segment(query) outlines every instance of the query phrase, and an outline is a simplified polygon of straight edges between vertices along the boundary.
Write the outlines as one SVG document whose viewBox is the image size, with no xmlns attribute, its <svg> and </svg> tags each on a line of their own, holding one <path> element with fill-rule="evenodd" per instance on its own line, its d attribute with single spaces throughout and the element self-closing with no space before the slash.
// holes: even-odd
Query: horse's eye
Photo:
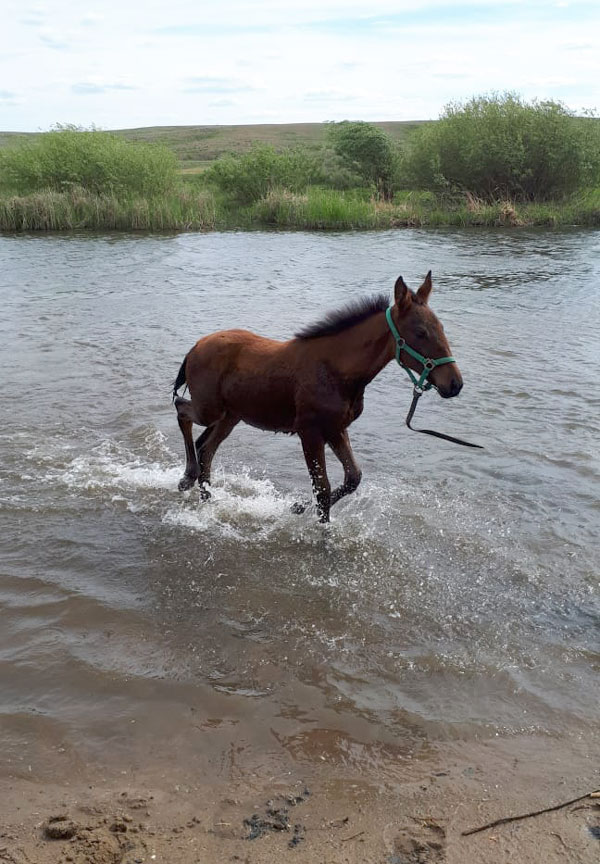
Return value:
<svg viewBox="0 0 600 864">
<path fill-rule="evenodd" d="M 416 337 L 419 338 L 427 338 L 428 334 L 427 330 L 423 327 L 418 327 L 415 332 Z"/>
</svg>

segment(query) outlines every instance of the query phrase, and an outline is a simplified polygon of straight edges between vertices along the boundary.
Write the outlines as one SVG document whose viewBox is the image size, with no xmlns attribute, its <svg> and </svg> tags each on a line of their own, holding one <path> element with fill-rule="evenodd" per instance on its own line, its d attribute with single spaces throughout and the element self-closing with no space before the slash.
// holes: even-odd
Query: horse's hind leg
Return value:
<svg viewBox="0 0 600 864">
<path fill-rule="evenodd" d="M 210 435 L 212 431 L 214 424 L 205 429 L 203 433 L 196 438 L 195 446 L 198 463 L 200 460 L 200 455 L 205 443 L 207 439 Z"/>
<path fill-rule="evenodd" d="M 199 475 L 199 469 L 192 433 L 192 428 L 194 420 L 194 415 L 192 405 L 190 401 L 179 397 L 175 399 L 175 405 L 178 417 L 178 423 L 184 439 L 186 458 L 186 465 L 183 477 L 179 482 L 178 487 L 181 492 L 190 489 L 194 484 Z"/>
<path fill-rule="evenodd" d="M 198 481 L 202 489 L 202 498 L 210 498 L 210 493 L 207 487 L 210 483 L 212 460 L 219 446 L 229 435 L 240 419 L 226 413 L 221 419 L 205 430 L 196 442 L 199 467 L 198 476 Z"/>
<path fill-rule="evenodd" d="M 361 481 L 362 473 L 355 460 L 353 452 L 350 443 L 348 434 L 345 430 L 339 435 L 328 442 L 332 450 L 343 466 L 344 472 L 344 480 L 342 484 L 331 492 L 331 505 L 332 506 L 341 498 L 355 491 Z"/>
</svg>

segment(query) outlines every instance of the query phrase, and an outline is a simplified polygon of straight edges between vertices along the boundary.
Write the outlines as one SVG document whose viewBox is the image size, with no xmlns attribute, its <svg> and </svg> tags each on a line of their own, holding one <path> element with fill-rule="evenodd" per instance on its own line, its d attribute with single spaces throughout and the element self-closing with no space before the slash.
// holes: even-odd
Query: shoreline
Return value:
<svg viewBox="0 0 600 864">
<path fill-rule="evenodd" d="M 596 227 L 600 225 L 600 190 L 590 189 L 564 202 L 527 203 L 521 204 L 505 200 L 489 203 L 468 196 L 446 200 L 431 193 L 405 191 L 396 195 L 393 203 L 364 198 L 354 193 L 312 187 L 303 195 L 275 189 L 253 205 L 237 208 L 205 188 L 197 188 L 191 183 L 172 193 L 155 198 L 134 197 L 124 198 L 108 193 L 96 194 L 77 188 L 62 192 L 48 191 L 22 195 L 0 195 L 0 233 L 15 233 L 93 230 L 162 232 L 289 229 L 320 231 L 390 230 L 395 228 L 478 227 L 524 228 L 539 227 Z"/>
</svg>

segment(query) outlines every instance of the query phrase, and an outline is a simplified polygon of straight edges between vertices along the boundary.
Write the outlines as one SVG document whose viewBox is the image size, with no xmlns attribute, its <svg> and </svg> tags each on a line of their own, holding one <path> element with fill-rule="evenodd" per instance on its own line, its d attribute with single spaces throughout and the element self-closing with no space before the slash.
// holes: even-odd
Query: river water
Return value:
<svg viewBox="0 0 600 864">
<path fill-rule="evenodd" d="M 598 500 L 600 413 L 600 234 L 592 231 L 403 231 L 357 234 L 229 233 L 169 235 L 0 237 L 0 335 L 2 414 L 0 421 L 0 726 L 3 760 L 32 768 L 66 749 L 83 759 L 109 752 L 128 759 L 138 734 L 147 752 L 170 736 L 192 751 L 180 718 L 197 711 L 202 729 L 232 726 L 232 737 L 261 766 L 281 750 L 300 763 L 333 757 L 347 763 L 424 752 L 437 742 L 524 735 L 590 736 L 598 725 L 600 505 Z M 238 427 L 215 458 L 213 501 L 176 490 L 183 468 L 183 447 L 170 399 L 171 383 L 186 352 L 199 337 L 217 329 L 240 326 L 279 339 L 362 293 L 390 289 L 400 272 L 413 288 L 430 267 L 435 278 L 431 305 L 442 320 L 466 383 L 459 398 L 445 401 L 429 393 L 421 402 L 416 423 L 482 442 L 486 450 L 472 451 L 410 433 L 403 425 L 411 394 L 407 377 L 392 363 L 367 390 L 365 411 L 350 433 L 364 479 L 359 491 L 333 508 L 330 527 L 318 526 L 313 510 L 298 518 L 289 505 L 310 488 L 298 439 Z M 330 457 L 333 481 L 341 474 Z"/>
</svg>

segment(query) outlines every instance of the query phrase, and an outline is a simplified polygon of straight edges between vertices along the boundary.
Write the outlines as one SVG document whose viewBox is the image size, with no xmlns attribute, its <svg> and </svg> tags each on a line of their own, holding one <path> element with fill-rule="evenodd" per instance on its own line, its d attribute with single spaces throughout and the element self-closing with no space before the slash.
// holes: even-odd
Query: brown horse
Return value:
<svg viewBox="0 0 600 864">
<path fill-rule="evenodd" d="M 364 389 L 395 356 L 396 342 L 386 319 L 388 297 L 380 295 L 360 300 L 299 332 L 293 339 L 281 343 L 243 330 L 220 331 L 200 339 L 185 357 L 174 385 L 173 395 L 186 452 L 186 467 L 178 489 L 187 490 L 198 480 L 203 498 L 208 498 L 212 460 L 217 449 L 241 420 L 262 430 L 299 434 L 316 498 L 319 520 L 328 522 L 331 505 L 357 488 L 362 476 L 351 449 L 347 428 L 362 413 Z M 391 318 L 407 344 L 427 358 L 449 357 L 450 351 L 441 323 L 428 306 L 432 285 L 430 271 L 416 294 L 409 290 L 400 276 L 395 284 Z M 428 380 L 444 398 L 456 396 L 462 388 L 462 378 L 455 361 L 447 362 L 428 371 Z M 344 468 L 344 482 L 332 491 L 327 476 L 324 445 L 328 444 Z M 421 374 L 418 362 L 408 352 L 401 361 Z M 194 423 L 206 427 L 193 446 L 192 428 Z M 187 382 L 192 400 L 180 398 L 176 391 Z M 302 513 L 307 504 L 296 504 L 293 511 Z"/>
</svg>

